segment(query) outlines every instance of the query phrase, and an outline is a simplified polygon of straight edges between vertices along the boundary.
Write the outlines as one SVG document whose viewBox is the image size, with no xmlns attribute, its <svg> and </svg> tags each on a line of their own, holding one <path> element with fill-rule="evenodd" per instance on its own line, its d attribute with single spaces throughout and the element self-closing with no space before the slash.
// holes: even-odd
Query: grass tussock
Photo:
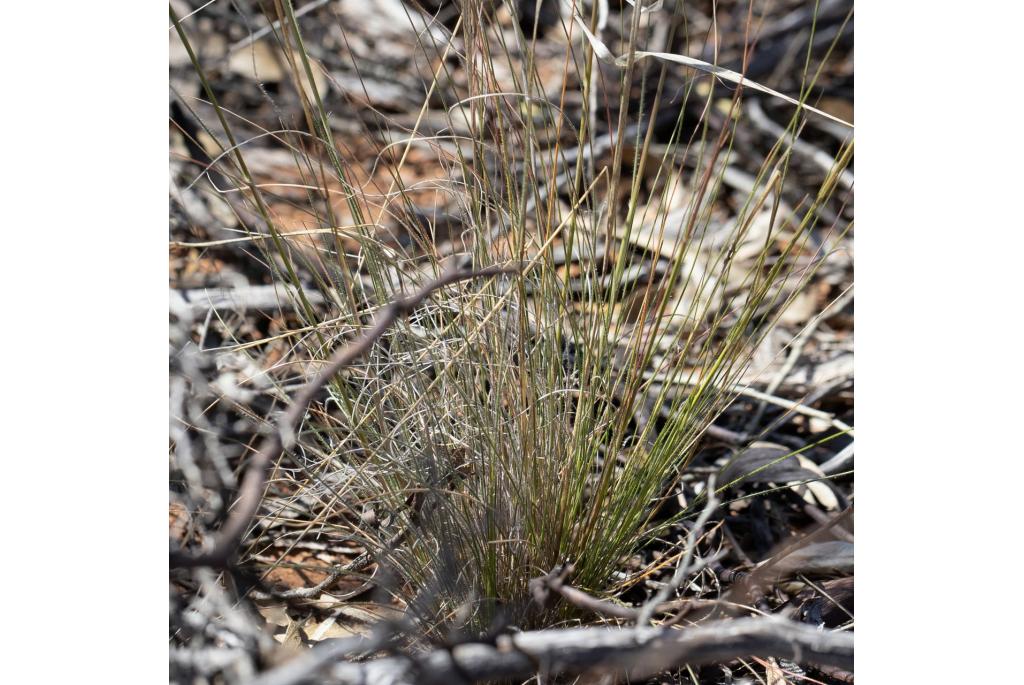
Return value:
<svg viewBox="0 0 1024 685">
<path fill-rule="evenodd" d="M 241 122 L 217 103 L 214 90 L 203 75 L 212 121 L 195 113 L 223 148 L 214 165 L 255 234 L 276 282 L 291 285 L 302 326 L 295 353 L 311 367 L 370 325 L 378 308 L 449 270 L 517 264 L 519 273 L 445 287 L 386 333 L 365 357 L 334 380 L 327 396 L 308 413 L 296 448 L 279 464 L 291 487 L 267 498 L 267 515 L 286 516 L 289 500 L 315 498 L 323 517 L 308 529 L 333 528 L 373 553 L 392 581 L 388 585 L 429 627 L 457 624 L 485 627 L 501 610 L 522 626 L 542 618 L 526 610 L 528 580 L 569 559 L 576 567 L 573 584 L 594 594 L 621 591 L 637 580 L 620 574 L 624 560 L 686 511 L 664 506 L 706 428 L 733 399 L 755 349 L 850 225 L 822 226 L 822 208 L 830 203 L 853 153 L 851 134 L 817 192 L 795 207 L 783 200 L 794 146 L 809 110 L 799 107 L 750 180 L 745 201 L 723 220 L 719 204 L 747 90 L 671 60 L 638 57 L 677 44 L 672 9 L 620 12 L 620 26 L 609 26 L 599 3 L 567 3 L 563 19 L 545 28 L 562 53 L 537 55 L 542 2 L 533 21 L 501 22 L 505 5 L 466 0 L 449 28 L 405 7 L 422 65 L 428 65 L 419 115 L 394 126 L 383 113 L 369 140 L 378 140 L 372 176 L 347 150 L 319 91 L 323 83 L 288 0 L 272 4 L 280 23 L 275 35 L 302 109 L 302 124 L 267 133 L 293 154 L 316 226 L 300 239 L 281 229 L 233 131 Z M 412 179 L 405 173 L 410 160 L 432 159 L 435 175 Z M 314 289 L 332 306 L 327 315 L 308 301 Z M 811 91 L 815 75 L 807 59 L 801 100 Z M 604 52 L 623 56 L 609 65 L 600 59 Z M 201 77 L 205 65 L 191 53 Z"/>
</svg>

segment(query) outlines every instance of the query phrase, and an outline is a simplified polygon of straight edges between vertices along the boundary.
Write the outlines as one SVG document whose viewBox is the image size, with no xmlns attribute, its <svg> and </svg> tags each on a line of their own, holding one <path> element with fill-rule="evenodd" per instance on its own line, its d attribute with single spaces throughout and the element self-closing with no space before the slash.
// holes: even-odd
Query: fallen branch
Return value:
<svg viewBox="0 0 1024 685">
<path fill-rule="evenodd" d="M 494 644 L 472 643 L 429 652 L 420 656 L 405 655 L 358 663 L 338 663 L 325 674 L 342 683 L 383 684 L 475 682 L 508 679 L 524 679 L 541 672 L 546 675 L 590 673 L 634 680 L 644 679 L 685 664 L 693 665 L 726 662 L 736 658 L 755 656 L 786 658 L 799 663 L 806 662 L 849 670 L 853 669 L 854 635 L 847 632 L 821 632 L 811 627 L 780 619 L 745 618 L 685 629 L 665 628 L 616 628 L 588 627 L 544 630 L 500 636 Z"/>
<path fill-rule="evenodd" d="M 565 580 L 575 569 L 571 563 L 553 570 L 547 575 L 532 579 L 529 583 L 531 593 L 536 601 L 544 607 L 549 603 L 550 592 L 554 592 L 573 605 L 601 616 L 636 621 L 642 619 L 644 607 L 635 607 L 597 598 L 575 587 L 565 584 Z M 717 599 L 681 598 L 656 604 L 650 611 L 651 616 L 672 611 L 685 611 L 696 608 L 713 608 L 723 606 L 746 608 L 737 604 Z M 721 554 L 717 553 L 691 567 L 691 571 L 695 571 L 716 561 Z M 673 624 L 677 622 L 674 617 L 668 624 Z"/>
<path fill-rule="evenodd" d="M 268 286 L 253 286 L 242 288 L 220 288 L 181 290 L 170 290 L 170 309 L 173 314 L 187 307 L 193 318 L 201 318 L 209 309 L 239 311 L 256 310 L 271 311 L 283 308 L 294 308 L 296 300 L 294 297 L 282 297 L 285 293 L 294 295 L 296 289 L 290 286 L 272 285 Z M 310 291 L 305 294 L 311 305 L 318 305 L 324 303 L 325 299 L 321 293 Z"/>
<path fill-rule="evenodd" d="M 450 272 L 428 283 L 409 297 L 396 299 L 383 309 L 373 326 L 359 338 L 336 351 L 329 360 L 326 367 L 300 390 L 270 436 L 266 438 L 261 449 L 250 461 L 239 489 L 238 499 L 210 550 L 193 555 L 182 551 L 171 551 L 170 556 L 170 568 L 207 566 L 222 568 L 228 566 L 261 502 L 269 468 L 284 450 L 294 445 L 296 428 L 303 417 L 309 405 L 323 387 L 342 369 L 364 354 L 398 319 L 409 314 L 434 291 L 451 284 L 465 280 L 520 272 L 520 268 L 495 266 L 479 270 Z"/>
</svg>

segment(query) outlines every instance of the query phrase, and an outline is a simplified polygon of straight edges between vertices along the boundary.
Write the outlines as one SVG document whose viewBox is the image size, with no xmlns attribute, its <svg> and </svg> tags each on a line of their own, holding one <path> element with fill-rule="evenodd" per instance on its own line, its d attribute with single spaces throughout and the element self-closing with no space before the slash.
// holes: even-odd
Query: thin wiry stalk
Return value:
<svg viewBox="0 0 1024 685">
<path fill-rule="evenodd" d="M 349 532 L 402 579 L 396 588 L 429 627 L 455 620 L 485 626 L 499 603 L 516 608 L 525 598 L 528 580 L 569 558 L 577 568 L 573 584 L 595 594 L 607 590 L 616 567 L 652 534 L 655 504 L 685 469 L 704 430 L 731 402 L 754 349 L 825 258 L 807 247 L 809 238 L 853 153 L 851 141 L 817 193 L 801 211 L 782 206 L 792 148 L 805 113 L 800 108 L 763 162 L 734 219 L 722 226 L 714 216 L 740 126 L 744 88 L 733 89 L 724 117 L 715 114 L 720 86 L 712 80 L 701 104 L 694 78 L 672 102 L 665 87 L 674 64 L 635 56 L 663 48 L 648 45 L 654 20 L 627 9 L 621 31 L 623 62 L 615 98 L 581 26 L 598 31 L 597 2 L 586 20 L 569 18 L 552 30 L 565 32 L 562 82 L 555 97 L 546 91 L 537 56 L 537 29 L 500 31 L 479 0 L 463 0 L 455 29 L 439 38 L 440 29 L 416 32 L 418 49 L 436 65 L 415 121 L 397 137 L 383 117 L 367 137 L 405 142 L 381 144 L 378 159 L 389 175 L 384 188 L 360 182 L 336 140 L 291 3 L 275 0 L 281 40 L 309 132 L 293 136 L 316 219 L 328 238 L 312 258 L 280 237 L 219 104 L 209 95 L 253 202 L 261 210 L 272 240 L 258 243 L 287 266 L 287 281 L 302 288 L 295 261 L 313 275 L 306 287 L 318 288 L 341 309 L 320 323 L 311 308 L 302 307 L 313 339 L 305 353 L 314 361 L 327 358 L 337 338 L 357 334 L 396 293 L 434 279 L 453 260 L 475 269 L 512 261 L 526 264 L 521 280 L 432 299 L 387 333 L 359 364 L 330 383 L 330 400 L 341 412 L 311 412 L 297 438 L 318 461 L 301 467 L 306 487 L 326 491 L 338 512 L 373 511 L 388 523 L 377 529 L 353 521 Z M 416 217 L 415 190 L 402 178 L 415 144 L 430 144 L 442 173 L 436 180 L 465 220 L 454 254 L 445 255 Z M 679 108 L 667 142 L 655 146 L 655 129 L 660 114 Z M 669 408 L 668 421 L 637 423 L 642 403 Z M 428 111 L 442 112 L 449 131 L 421 133 Z M 340 185 L 349 218 L 340 217 L 328 189 Z M 384 244 L 384 229 L 411 236 L 407 246 Z M 346 257 L 342 239 L 357 235 L 358 257 Z M 398 530 L 411 530 L 404 545 L 387 544 Z M 798 93 L 803 106 L 821 66 Z M 798 257 L 810 257 L 813 266 L 797 270 Z"/>
</svg>

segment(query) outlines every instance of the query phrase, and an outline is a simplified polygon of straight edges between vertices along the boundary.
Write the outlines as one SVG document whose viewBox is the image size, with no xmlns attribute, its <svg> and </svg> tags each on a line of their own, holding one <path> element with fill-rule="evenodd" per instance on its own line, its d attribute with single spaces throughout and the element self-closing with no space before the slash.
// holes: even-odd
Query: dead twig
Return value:
<svg viewBox="0 0 1024 685">
<path fill-rule="evenodd" d="M 253 591 L 249 594 L 255 599 L 314 599 L 345 575 L 360 572 L 374 561 L 371 553 L 365 552 L 349 563 L 332 567 L 324 580 L 310 587 L 277 592 L 265 592 Z M 349 591 L 336 599 L 341 600 L 361 594 L 373 584 L 373 580 L 369 579 L 354 590 Z"/>
<path fill-rule="evenodd" d="M 646 603 L 642 606 L 637 619 L 637 629 L 644 627 L 650 620 L 656 609 L 668 599 L 688 577 L 691 571 L 691 563 L 696 549 L 697 541 L 705 525 L 718 506 L 720 501 L 715 497 L 715 478 L 712 474 L 704 491 L 707 495 L 707 503 L 694 525 L 688 533 L 686 543 L 687 549 L 670 581 L 661 587 L 655 595 Z"/>
<path fill-rule="evenodd" d="M 633 621 L 639 619 L 643 607 L 634 607 L 616 603 L 595 597 L 577 588 L 565 584 L 565 580 L 574 570 L 572 563 L 557 568 L 547 575 L 530 580 L 530 589 L 536 601 L 543 605 L 547 604 L 549 591 L 553 591 L 575 606 L 602 616 Z M 711 608 L 726 605 L 733 607 L 742 607 L 734 603 L 716 599 L 685 598 L 665 602 L 656 606 L 651 615 L 672 611 L 687 610 L 699 608 Z M 702 561 L 701 566 L 713 564 L 721 554 L 717 554 Z"/>
<path fill-rule="evenodd" d="M 750 121 L 771 136 L 778 138 L 786 138 L 793 151 L 805 157 L 827 174 L 831 173 L 835 166 L 835 159 L 823 150 L 816 147 L 803 139 L 797 138 L 796 132 L 790 132 L 769 118 L 757 100 L 752 98 L 747 105 L 747 112 L 750 116 Z M 854 187 L 854 174 L 848 169 L 843 169 L 838 172 L 837 182 L 849 191 Z"/>
<path fill-rule="evenodd" d="M 550 591 L 555 592 L 575 606 L 603 616 L 626 619 L 635 619 L 638 609 L 594 597 L 576 588 L 565 584 L 565 580 L 576 570 L 573 564 L 566 564 L 556 568 L 546 575 L 529 580 L 529 589 L 535 601 L 541 606 L 545 606 L 549 603 Z"/>
<path fill-rule="evenodd" d="M 500 636 L 494 644 L 469 643 L 416 656 L 406 655 L 363 662 L 337 664 L 325 674 L 344 683 L 381 684 L 472 682 L 527 678 L 537 673 L 539 664 L 543 664 L 546 675 L 598 672 L 613 677 L 641 680 L 685 664 L 694 665 L 723 662 L 747 656 L 779 657 L 849 670 L 853 667 L 854 636 L 847 632 L 819 631 L 812 627 L 776 618 L 744 618 L 684 629 L 643 627 L 639 629 L 629 628 L 587 627 L 543 630 Z"/>
<path fill-rule="evenodd" d="M 855 443 L 851 442 L 850 444 L 830 459 L 820 465 L 821 471 L 827 475 L 836 473 L 843 469 L 854 456 L 854 447 Z"/>
<path fill-rule="evenodd" d="M 281 19 L 278 19 L 266 26 L 250 34 L 249 36 L 234 43 L 228 49 L 227 54 L 230 55 L 251 45 L 266 36 L 279 30 L 281 26 Z M 313 0 L 294 12 L 294 18 L 298 19 L 307 13 L 327 4 L 330 0 Z"/>
<path fill-rule="evenodd" d="M 369 551 L 365 551 L 347 564 L 332 566 L 326 578 L 319 583 L 307 588 L 297 588 L 281 592 L 262 593 L 258 592 L 251 593 L 255 599 L 267 599 L 271 598 L 287 600 L 292 599 L 309 599 L 316 598 L 340 579 L 344 575 L 358 573 L 374 562 L 374 555 Z M 356 588 L 336 597 L 339 601 L 360 595 L 376 583 L 372 577 Z M 400 531 L 387 541 L 385 547 L 391 549 L 401 542 L 410 530 L 406 528 Z"/>
<path fill-rule="evenodd" d="M 747 387 L 737 386 L 735 392 L 748 397 L 766 402 L 805 416 L 824 420 L 837 430 L 852 437 L 854 433 L 854 428 L 836 418 L 833 414 L 813 408 L 801 403 L 785 399 Z"/>
<path fill-rule="evenodd" d="M 295 307 L 296 299 L 281 297 L 285 293 L 294 295 L 297 290 L 293 287 L 281 285 L 253 286 L 242 288 L 220 288 L 181 290 L 169 290 L 170 302 L 170 310 L 176 314 L 186 307 L 195 319 L 207 314 L 208 310 L 221 310 L 228 309 L 236 311 L 258 310 L 269 311 L 280 309 L 290 309 Z M 313 291 L 307 294 L 307 301 L 312 305 L 321 305 L 327 300 L 321 293 Z"/>
<path fill-rule="evenodd" d="M 773 379 L 766 388 L 765 393 L 769 395 L 774 395 L 793 369 L 801 356 L 804 348 L 821 323 L 835 312 L 839 312 L 853 299 L 854 291 L 851 285 L 838 297 L 830 303 L 807 324 L 792 341 L 787 358 Z M 769 403 L 762 399 L 745 427 L 745 432 L 749 434 L 757 427 Z"/>
<path fill-rule="evenodd" d="M 281 418 L 272 434 L 267 437 L 261 449 L 250 461 L 241 484 L 235 508 L 230 514 L 209 551 L 193 554 L 178 550 L 170 553 L 170 568 L 207 566 L 223 568 L 229 564 L 261 502 L 269 468 L 285 449 L 292 447 L 295 442 L 295 431 L 309 405 L 319 392 L 339 371 L 361 356 L 400 318 L 409 314 L 436 290 L 460 281 L 521 272 L 519 267 L 494 266 L 474 271 L 456 271 L 445 274 L 425 285 L 411 296 L 394 300 L 382 310 L 374 325 L 359 338 L 336 351 L 329 360 L 325 368 L 299 391 L 291 405 Z"/>
</svg>

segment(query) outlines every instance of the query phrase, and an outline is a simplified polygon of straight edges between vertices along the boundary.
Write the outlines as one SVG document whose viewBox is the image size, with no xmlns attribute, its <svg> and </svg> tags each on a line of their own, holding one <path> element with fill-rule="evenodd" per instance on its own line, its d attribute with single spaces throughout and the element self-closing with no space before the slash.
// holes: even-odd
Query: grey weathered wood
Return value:
<svg viewBox="0 0 1024 685">
<path fill-rule="evenodd" d="M 503 636 L 493 645 L 481 643 L 463 644 L 448 650 L 436 650 L 417 657 L 390 657 L 359 663 L 339 663 L 327 671 L 334 681 L 367 685 L 458 682 L 526 678 L 541 671 L 547 674 L 598 672 L 622 678 L 643 679 L 684 664 L 716 663 L 747 656 L 782 657 L 798 662 L 853 668 L 854 637 L 852 633 L 819 631 L 809 626 L 779 619 L 745 618 L 685 629 L 665 628 L 621 628 L 589 627 L 544 630 Z"/>
<path fill-rule="evenodd" d="M 184 309 L 191 313 L 192 318 L 201 318 L 211 309 L 237 311 L 291 309 L 295 307 L 296 300 L 291 295 L 291 289 L 285 286 L 268 285 L 239 288 L 221 288 L 174 290 L 169 291 L 171 313 L 175 313 Z M 305 292 L 306 297 L 313 306 L 322 304 L 325 300 L 323 294 L 318 291 L 310 289 Z"/>
</svg>

